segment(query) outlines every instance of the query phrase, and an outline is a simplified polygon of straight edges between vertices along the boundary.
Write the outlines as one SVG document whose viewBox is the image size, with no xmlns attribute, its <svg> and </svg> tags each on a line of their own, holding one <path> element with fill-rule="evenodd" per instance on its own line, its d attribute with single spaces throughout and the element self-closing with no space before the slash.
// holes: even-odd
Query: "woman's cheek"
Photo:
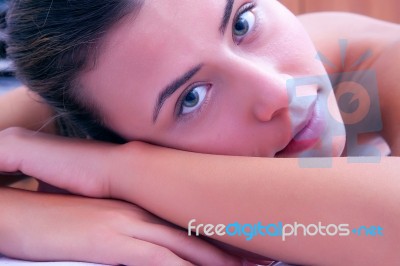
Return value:
<svg viewBox="0 0 400 266">
<path fill-rule="evenodd" d="M 248 45 L 253 51 L 258 56 L 262 57 L 272 63 L 275 69 L 279 71 L 293 76 L 316 75 L 321 73 L 315 73 L 319 67 L 319 62 L 315 59 L 317 52 L 307 32 L 295 16 L 282 6 L 274 1 L 260 1 L 259 20 L 258 30 L 253 41 Z"/>
</svg>

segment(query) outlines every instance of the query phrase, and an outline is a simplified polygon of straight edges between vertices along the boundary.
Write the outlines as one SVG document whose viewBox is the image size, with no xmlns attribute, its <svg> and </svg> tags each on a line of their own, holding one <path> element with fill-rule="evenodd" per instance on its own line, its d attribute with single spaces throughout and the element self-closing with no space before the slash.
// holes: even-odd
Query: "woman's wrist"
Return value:
<svg viewBox="0 0 400 266">
<path fill-rule="evenodd" d="M 25 227 L 29 226 L 29 221 L 24 219 L 26 213 L 32 209 L 25 207 L 29 204 L 33 204 L 31 200 L 36 196 L 31 192 L 8 188 L 0 187 L 0 208 L 1 212 L 0 219 L 0 254 L 8 254 L 7 250 L 10 243 L 15 243 L 16 240 L 19 239 L 18 234 Z M 32 196 L 29 201 L 25 201 L 25 196 Z"/>
<path fill-rule="evenodd" d="M 158 154 L 154 154 L 154 149 L 162 149 L 161 147 L 157 147 L 143 142 L 135 141 L 122 145 L 116 146 L 114 147 L 110 157 L 110 162 L 107 166 L 105 179 L 106 189 L 105 189 L 111 198 L 117 198 L 137 203 L 137 195 L 136 191 L 146 189 L 141 184 L 141 180 L 148 177 L 147 172 L 153 167 L 152 162 L 152 156 L 156 156 Z"/>
</svg>

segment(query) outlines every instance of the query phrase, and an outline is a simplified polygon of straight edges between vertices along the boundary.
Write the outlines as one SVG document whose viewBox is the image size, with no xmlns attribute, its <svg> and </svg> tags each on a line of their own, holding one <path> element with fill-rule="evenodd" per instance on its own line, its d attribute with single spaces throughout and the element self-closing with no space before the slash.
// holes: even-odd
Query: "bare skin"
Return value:
<svg viewBox="0 0 400 266">
<path fill-rule="evenodd" d="M 376 20 L 367 17 L 336 13 L 319 13 L 300 16 L 300 20 L 306 28 L 318 50 L 328 58 L 338 68 L 326 67 L 329 74 L 351 71 L 366 70 L 371 70 L 375 72 L 377 77 L 381 111 L 382 115 L 383 128 L 380 133 L 388 143 L 394 156 L 400 155 L 399 145 L 400 131 L 400 122 L 399 111 L 400 105 L 396 102 L 400 94 L 400 85 L 398 73 L 400 69 L 399 59 L 400 55 L 400 38 L 399 40 L 400 29 L 400 25 Z M 340 39 L 348 41 L 348 48 L 345 66 L 342 67 L 339 43 Z M 369 50 L 372 50 L 372 56 L 363 61 L 361 65 L 355 69 L 350 66 L 364 53 Z"/>
<path fill-rule="evenodd" d="M 2 254 L 10 257 L 32 261 L 70 261 L 91 262 L 113 265 L 209 265 L 216 263 L 218 265 L 241 265 L 240 259 L 232 257 L 214 246 L 199 239 L 193 238 L 188 238 L 186 232 L 157 217 L 135 205 L 116 200 L 98 199 L 92 199 L 76 196 L 55 195 L 0 188 L 0 199 L 8 203 L 2 207 L 3 215 L 0 224 L 0 230 L 2 237 L 0 248 Z"/>
<path fill-rule="evenodd" d="M 21 127 L 35 131 L 39 131 L 49 133 L 56 133 L 56 126 L 53 119 L 53 113 L 50 107 L 42 102 L 41 102 L 40 98 L 33 93 L 28 91 L 26 87 L 20 87 L 0 97 L 0 129 L 5 129 L 11 127 Z"/>
<path fill-rule="evenodd" d="M 18 133 L 3 134 L 3 138 L 13 136 L 7 143 L 20 143 L 54 160 L 54 168 L 39 169 L 40 162 L 33 160 L 26 154 L 16 153 L 14 163 L 2 166 L 5 171 L 22 170 L 27 173 L 75 192 L 93 196 L 111 196 L 135 202 L 161 216 L 183 226 L 194 216 L 201 222 L 227 223 L 240 219 L 247 222 L 258 221 L 267 214 L 270 219 L 291 222 L 296 219 L 311 221 L 322 219 L 332 222 L 343 220 L 355 224 L 382 224 L 390 234 L 378 240 L 350 238 L 346 241 L 317 239 L 300 239 L 303 249 L 298 250 L 297 242 L 287 244 L 268 242 L 263 239 L 249 243 L 228 238 L 222 240 L 260 254 L 298 263 L 332 265 L 345 261 L 352 265 L 380 263 L 398 263 L 399 259 L 394 248 L 399 238 L 397 225 L 388 221 L 399 221 L 400 215 L 397 209 L 399 185 L 397 164 L 397 158 L 383 158 L 380 165 L 348 165 L 345 159 L 334 159 L 334 168 L 322 170 L 307 170 L 296 168 L 296 160 L 248 158 L 236 158 L 220 156 L 210 156 L 152 147 L 144 144 L 129 144 L 115 149 L 101 144 L 78 145 L 76 149 L 64 140 L 50 139 L 41 135 L 37 138 Z M 350 46 L 349 54 L 357 58 L 367 49 L 372 49 L 375 55 L 357 69 L 374 69 L 377 74 L 384 126 L 382 133 L 392 150 L 392 155 L 398 155 L 398 106 L 393 100 L 398 93 L 398 75 L 399 65 L 392 64 L 399 55 L 398 26 L 341 14 L 305 15 L 301 19 L 312 36 L 325 36 L 313 39 L 319 49 L 337 65 L 341 65 L 337 40 L 348 37 Z M 82 164 L 83 174 L 94 178 L 92 183 L 79 183 L 79 178 L 71 180 L 69 170 L 61 174 L 56 166 L 61 159 Z M 91 172 L 90 166 L 109 159 L 102 158 L 109 147 L 116 163 L 101 174 Z M 341 21 L 346 27 L 340 24 L 330 29 L 329 37 L 321 16 L 325 16 L 326 21 Z M 227 204 L 229 209 L 248 210 L 242 213 L 226 213 Z M 383 252 L 365 254 L 365 249 L 375 249 Z M 111 180 L 112 176 L 118 176 L 118 183 Z M 182 163 L 181 168 L 174 167 L 177 161 Z M 202 196 L 205 190 L 208 196 L 205 202 Z M 382 173 L 386 177 L 384 183 L 379 177 Z M 364 212 L 366 201 L 370 212 Z M 182 208 L 176 211 L 177 201 Z M 346 69 L 330 70 L 337 73 Z M 217 182 L 228 178 L 230 182 Z M 90 161 L 82 161 L 90 155 Z M 160 191 L 157 195 L 148 191 Z M 248 206 L 260 206 L 257 210 Z M 367 23 L 369 32 L 363 28 Z M 317 197 L 319 205 L 313 204 Z M 288 210 L 284 214 L 280 213 L 282 209 Z M 287 195 L 293 195 L 291 199 L 287 200 Z M 378 39 L 373 32 L 379 32 Z M 280 202 L 278 207 L 272 202 Z M 267 172 L 271 178 L 265 178 Z M 282 160 L 278 165 L 275 160 Z M 245 203 L 242 198 L 249 198 Z M 82 154 L 81 159 L 75 155 Z M 333 210 L 327 214 L 326 209 Z M 56 154 L 63 157 L 57 159 Z"/>
</svg>

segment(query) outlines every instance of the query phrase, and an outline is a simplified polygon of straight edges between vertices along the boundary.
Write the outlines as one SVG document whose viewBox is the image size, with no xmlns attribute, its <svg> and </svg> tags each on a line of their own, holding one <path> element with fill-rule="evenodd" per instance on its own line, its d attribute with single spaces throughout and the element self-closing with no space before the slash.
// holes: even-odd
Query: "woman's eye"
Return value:
<svg viewBox="0 0 400 266">
<path fill-rule="evenodd" d="M 233 33 L 234 37 L 238 38 L 239 40 L 245 37 L 253 28 L 255 26 L 256 20 L 255 14 L 250 10 L 247 10 L 238 16 L 235 21 L 233 27 Z"/>
<path fill-rule="evenodd" d="M 182 115 L 190 113 L 200 108 L 206 97 L 208 90 L 208 86 L 204 85 L 202 85 L 194 88 L 189 91 L 184 97 L 181 102 L 181 109 L 180 114 Z"/>
</svg>

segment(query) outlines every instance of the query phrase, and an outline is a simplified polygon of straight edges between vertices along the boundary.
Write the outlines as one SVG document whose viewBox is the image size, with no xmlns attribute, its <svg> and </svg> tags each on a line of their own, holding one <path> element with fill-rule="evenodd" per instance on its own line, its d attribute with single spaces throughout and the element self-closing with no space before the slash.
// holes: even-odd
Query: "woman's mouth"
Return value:
<svg viewBox="0 0 400 266">
<path fill-rule="evenodd" d="M 312 148 L 320 141 L 321 135 L 324 131 L 326 126 L 325 122 L 322 117 L 322 115 L 319 104 L 318 105 L 318 100 L 312 105 L 312 110 L 308 119 L 304 123 L 304 127 L 298 132 L 295 135 L 285 148 L 275 154 L 275 157 L 295 157 L 295 155 L 299 153 Z"/>
</svg>

